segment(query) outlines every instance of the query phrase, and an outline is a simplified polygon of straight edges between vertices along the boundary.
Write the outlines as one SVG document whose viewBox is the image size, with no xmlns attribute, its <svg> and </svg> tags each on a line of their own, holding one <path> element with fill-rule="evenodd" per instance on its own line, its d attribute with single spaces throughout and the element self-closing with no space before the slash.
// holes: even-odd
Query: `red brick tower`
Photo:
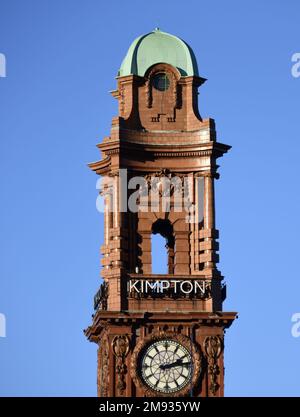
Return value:
<svg viewBox="0 0 300 417">
<path fill-rule="evenodd" d="M 118 88 L 111 93 L 119 101 L 119 115 L 112 119 L 111 133 L 99 146 L 103 159 L 88 166 L 104 178 L 102 191 L 105 201 L 105 240 L 102 250 L 102 272 L 103 282 L 97 294 L 92 325 L 85 332 L 89 340 L 98 344 L 98 395 L 123 397 L 158 396 L 224 396 L 224 329 L 229 328 L 237 313 L 221 311 L 226 289 L 222 282 L 223 277 L 216 267 L 218 260 L 218 231 L 215 226 L 214 180 L 218 178 L 216 160 L 229 150 L 229 146 L 217 142 L 214 120 L 202 119 L 198 111 L 198 87 L 206 81 L 198 75 L 197 63 L 190 47 L 180 39 L 157 29 L 135 40 L 129 49 L 118 75 Z M 159 232 L 165 239 L 168 256 L 168 274 L 152 274 L 151 235 Z M 134 202 L 138 205 L 137 209 L 131 207 Z"/>
</svg>

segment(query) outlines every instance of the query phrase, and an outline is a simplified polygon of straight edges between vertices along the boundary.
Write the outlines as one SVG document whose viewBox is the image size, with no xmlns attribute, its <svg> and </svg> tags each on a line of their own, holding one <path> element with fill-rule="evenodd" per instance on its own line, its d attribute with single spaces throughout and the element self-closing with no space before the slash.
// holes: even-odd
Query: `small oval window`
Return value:
<svg viewBox="0 0 300 417">
<path fill-rule="evenodd" d="M 169 87 L 170 83 L 169 79 L 165 73 L 159 73 L 153 76 L 152 83 L 154 88 L 160 91 L 166 91 Z"/>
</svg>

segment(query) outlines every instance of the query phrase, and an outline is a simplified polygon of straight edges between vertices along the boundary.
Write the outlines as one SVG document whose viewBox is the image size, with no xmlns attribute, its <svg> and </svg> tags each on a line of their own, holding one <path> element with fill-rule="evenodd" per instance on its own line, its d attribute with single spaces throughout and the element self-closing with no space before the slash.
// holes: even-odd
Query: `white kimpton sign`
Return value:
<svg viewBox="0 0 300 417">
<path fill-rule="evenodd" d="M 149 280 L 131 279 L 128 283 L 128 289 L 129 293 L 133 292 L 147 294 L 154 294 L 152 293 L 162 294 L 171 290 L 175 294 L 181 293 L 186 294 L 200 294 L 204 295 L 211 286 L 210 281 L 202 280 L 178 280 L 174 279 L 162 280 Z"/>
</svg>

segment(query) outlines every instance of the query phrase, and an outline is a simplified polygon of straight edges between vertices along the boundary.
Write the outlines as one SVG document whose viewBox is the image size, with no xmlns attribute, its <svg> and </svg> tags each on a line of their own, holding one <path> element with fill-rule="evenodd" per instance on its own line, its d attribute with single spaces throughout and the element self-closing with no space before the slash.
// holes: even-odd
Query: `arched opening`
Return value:
<svg viewBox="0 0 300 417">
<path fill-rule="evenodd" d="M 174 238 L 173 229 L 172 225 L 169 220 L 158 219 L 152 226 L 152 237 L 151 241 L 152 245 L 152 273 L 157 274 L 174 274 Z"/>
<path fill-rule="evenodd" d="M 151 240 L 152 250 L 152 273 L 155 274 L 167 274 L 168 272 L 168 255 L 166 247 L 166 240 L 164 237 L 159 234 L 152 234 Z"/>
</svg>

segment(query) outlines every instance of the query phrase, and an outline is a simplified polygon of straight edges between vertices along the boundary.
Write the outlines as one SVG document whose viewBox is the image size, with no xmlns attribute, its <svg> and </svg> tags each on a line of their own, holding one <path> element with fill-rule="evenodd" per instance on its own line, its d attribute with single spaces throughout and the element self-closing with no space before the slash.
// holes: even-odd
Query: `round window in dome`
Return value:
<svg viewBox="0 0 300 417">
<path fill-rule="evenodd" d="M 170 83 L 169 79 L 165 73 L 158 73 L 156 74 L 155 74 L 152 80 L 152 84 L 154 88 L 160 91 L 166 91 L 169 87 Z"/>
</svg>

